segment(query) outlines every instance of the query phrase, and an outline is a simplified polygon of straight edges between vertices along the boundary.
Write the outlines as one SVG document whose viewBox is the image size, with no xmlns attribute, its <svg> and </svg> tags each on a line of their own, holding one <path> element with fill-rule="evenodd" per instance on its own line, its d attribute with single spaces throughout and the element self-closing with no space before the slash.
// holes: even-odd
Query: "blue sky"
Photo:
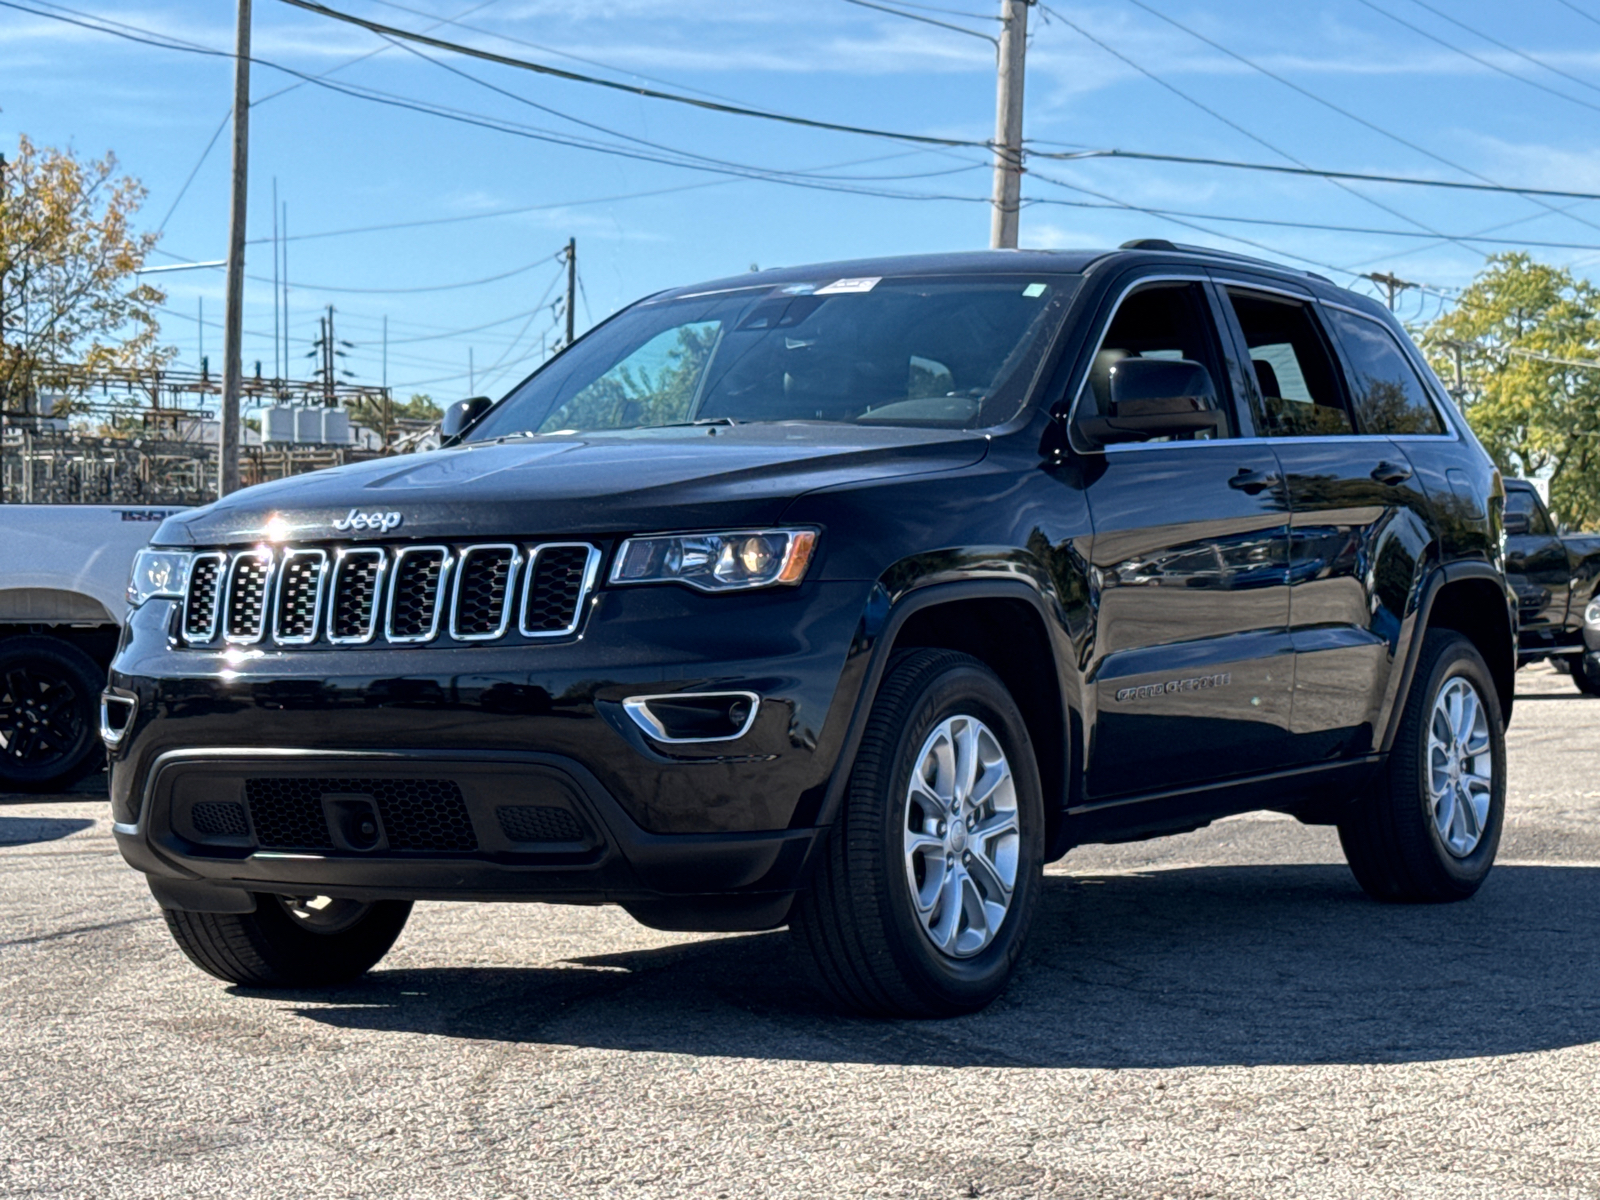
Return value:
<svg viewBox="0 0 1600 1200">
<path fill-rule="evenodd" d="M 873 254 L 984 247 L 990 175 L 982 149 L 936 149 L 712 113 L 429 51 L 431 62 L 362 31 L 272 0 L 256 0 L 254 56 L 308 74 L 517 126 L 659 154 L 643 142 L 767 171 L 803 172 L 811 187 L 688 169 L 512 135 L 306 85 L 263 64 L 253 74 L 250 238 L 249 274 L 271 279 L 272 183 L 288 206 L 291 357 L 301 376 L 322 306 L 335 305 L 340 337 L 355 344 L 343 364 L 365 382 L 379 381 L 381 319 L 389 318 L 388 382 L 441 399 L 504 390 L 535 365 L 551 338 L 560 245 L 576 236 L 582 281 L 579 329 L 655 288 L 762 267 Z M 1600 192 L 1600 0 L 1330 0 L 1326 3 L 1107 0 L 1033 10 L 1025 128 L 1037 151 L 1109 148 Z M 993 48 L 986 40 L 836 0 L 334 0 L 333 6 L 390 24 L 570 69 L 827 121 L 980 142 L 993 135 Z M 1590 275 L 1600 258 L 1600 204 L 1311 179 L 1136 160 L 1034 161 L 1024 191 L 1023 246 L 1105 246 L 1148 235 L 1260 253 L 1350 281 L 1350 273 L 1389 270 L 1434 288 L 1402 297 L 1402 317 L 1430 318 L 1499 245 L 1454 243 L 1437 233 L 1573 243 L 1532 252 Z M 165 225 L 158 262 L 219 259 L 225 252 L 229 169 L 226 130 L 178 198 L 231 101 L 228 60 L 154 48 L 0 6 L 0 151 L 13 151 L 18 134 L 93 156 L 111 150 L 149 189 L 144 226 Z M 208 47 L 231 49 L 233 6 L 228 0 L 68 0 L 71 9 Z M 204 303 L 206 354 L 220 362 L 221 271 L 161 274 L 170 301 L 162 332 L 188 366 L 197 364 L 197 306 Z M 271 282 L 247 285 L 245 361 L 273 363 Z M 919 12 L 993 34 L 991 0 L 918 0 L 971 18 Z M 1376 233 L 1223 222 L 1216 217 L 1354 227 Z M 1195 228 L 1120 206 L 1188 213 Z M 369 226 L 428 221 L 412 228 L 340 233 Z"/>
</svg>

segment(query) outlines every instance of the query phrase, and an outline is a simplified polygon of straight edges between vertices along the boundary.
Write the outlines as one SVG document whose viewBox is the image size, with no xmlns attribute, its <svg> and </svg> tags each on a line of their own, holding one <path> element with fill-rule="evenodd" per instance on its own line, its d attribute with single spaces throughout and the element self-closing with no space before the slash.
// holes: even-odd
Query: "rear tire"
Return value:
<svg viewBox="0 0 1600 1200">
<path fill-rule="evenodd" d="M 790 922 L 797 940 L 808 951 L 820 987 L 841 1008 L 874 1016 L 943 1017 L 981 1010 L 1004 990 L 1024 948 L 1042 884 L 1043 802 L 1037 767 L 1021 713 L 997 675 L 978 659 L 948 650 L 920 649 L 895 656 L 878 692 L 837 819 L 829 833 L 810 887 L 798 900 Z"/>
<path fill-rule="evenodd" d="M 98 709 L 100 695 L 106 683 L 106 671 L 79 648 L 55 637 L 28 635 L 8 638 L 0 643 L 0 791 L 56 792 L 104 767 L 105 750 L 99 736 Z"/>
<path fill-rule="evenodd" d="M 1375 899 L 1390 902 L 1423 903 L 1462 900 L 1474 894 L 1491 871 L 1503 827 L 1505 783 L 1505 745 L 1499 698 L 1485 661 L 1469 640 L 1452 630 L 1427 631 L 1383 784 L 1357 802 L 1337 828 L 1350 868 L 1363 889 Z"/>
<path fill-rule="evenodd" d="M 328 900 L 324 897 L 294 899 L 258 893 L 254 913 L 222 914 L 162 910 L 167 926 L 181 949 L 200 969 L 226 982 L 260 988 L 327 986 L 351 982 L 372 968 L 389 951 L 405 925 L 413 904 L 408 901 L 379 901 L 368 904 L 335 900 L 318 910 L 303 903 Z"/>
</svg>

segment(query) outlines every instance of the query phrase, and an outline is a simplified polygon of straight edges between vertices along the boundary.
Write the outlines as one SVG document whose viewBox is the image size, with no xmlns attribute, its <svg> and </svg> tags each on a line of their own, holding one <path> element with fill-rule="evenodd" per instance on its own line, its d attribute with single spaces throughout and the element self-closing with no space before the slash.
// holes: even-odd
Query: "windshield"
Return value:
<svg viewBox="0 0 1600 1200">
<path fill-rule="evenodd" d="M 818 280 L 812 283 L 768 284 L 639 303 L 608 321 L 516 388 L 470 432 L 472 442 L 521 434 L 601 431 L 702 422 L 732 423 L 794 421 L 980 428 L 1003 423 L 1019 411 L 1079 280 L 1077 276 L 961 275 Z"/>
</svg>

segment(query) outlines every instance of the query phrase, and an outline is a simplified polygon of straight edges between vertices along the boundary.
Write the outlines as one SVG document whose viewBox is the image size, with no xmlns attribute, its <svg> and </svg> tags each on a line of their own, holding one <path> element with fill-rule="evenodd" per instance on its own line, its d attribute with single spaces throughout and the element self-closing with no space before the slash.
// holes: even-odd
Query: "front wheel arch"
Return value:
<svg viewBox="0 0 1600 1200">
<path fill-rule="evenodd" d="M 970 654 L 994 670 L 1021 707 L 1035 754 L 1044 797 L 1046 821 L 1046 861 L 1054 861 L 1066 852 L 1066 814 L 1074 784 L 1072 764 L 1082 761 L 1082 712 L 1070 693 L 1050 633 L 1052 621 L 1050 602 L 1034 587 L 1016 580 L 972 580 L 930 585 L 911 592 L 892 606 L 882 619 L 846 736 L 816 820 L 817 826 L 830 826 L 838 812 L 868 719 L 892 654 L 914 648 L 948 649 Z M 1022 631 L 1011 653 L 998 653 L 992 644 L 995 622 L 1008 620 Z"/>
</svg>

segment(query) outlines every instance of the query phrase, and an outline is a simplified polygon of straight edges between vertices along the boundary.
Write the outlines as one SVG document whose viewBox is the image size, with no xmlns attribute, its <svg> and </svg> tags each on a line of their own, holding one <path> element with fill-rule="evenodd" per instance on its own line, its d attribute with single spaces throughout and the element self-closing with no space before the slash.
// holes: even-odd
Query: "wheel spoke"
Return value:
<svg viewBox="0 0 1600 1200">
<path fill-rule="evenodd" d="M 1009 903 L 1012 889 L 997 866 L 984 852 L 974 850 L 968 865 L 968 872 L 973 880 L 981 899 L 999 902 L 1002 912 Z"/>
<path fill-rule="evenodd" d="M 997 763 L 987 767 L 974 786 L 971 802 L 972 807 L 977 808 L 987 803 L 1003 785 L 1012 780 L 1009 765 L 1002 759 Z"/>
<path fill-rule="evenodd" d="M 36 689 L 30 687 L 31 680 L 26 672 L 20 668 L 12 668 L 5 675 L 7 690 L 13 705 L 20 705 L 33 694 Z"/>
<path fill-rule="evenodd" d="M 953 798 L 956 802 L 955 809 L 964 808 L 972 795 L 979 770 L 977 723 L 970 719 L 963 719 L 955 735 L 957 749 L 955 790 Z"/>
<path fill-rule="evenodd" d="M 935 944 L 947 954 L 954 950 L 962 913 L 963 874 L 958 867 L 948 872 L 940 892 L 940 898 L 943 905 L 937 925 L 930 928 Z"/>
</svg>

